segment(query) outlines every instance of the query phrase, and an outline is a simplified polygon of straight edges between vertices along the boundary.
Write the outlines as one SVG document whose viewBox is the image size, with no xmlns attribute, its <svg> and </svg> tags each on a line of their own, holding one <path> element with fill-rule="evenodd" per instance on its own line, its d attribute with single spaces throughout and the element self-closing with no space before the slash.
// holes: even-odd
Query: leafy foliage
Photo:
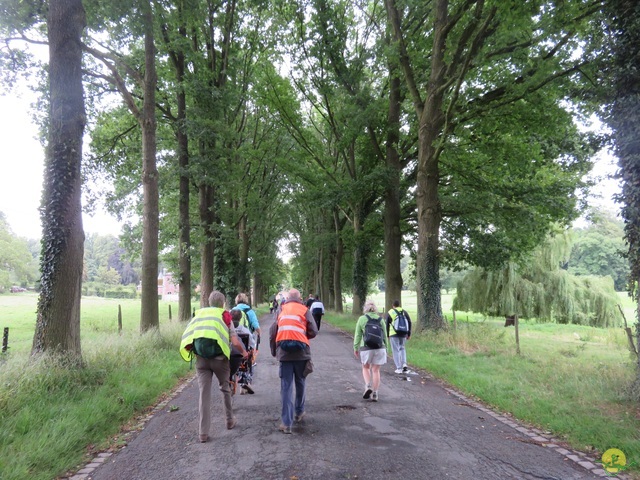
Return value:
<svg viewBox="0 0 640 480">
<path fill-rule="evenodd" d="M 621 321 L 617 308 L 618 299 L 610 277 L 574 276 L 559 267 L 569 259 L 571 247 L 569 234 L 560 234 L 550 239 L 534 251 L 528 261 L 518 264 L 511 262 L 504 268 L 494 271 L 478 268 L 467 274 L 458 285 L 454 306 L 456 310 L 470 311 L 494 316 L 517 315 L 522 318 L 534 318 L 541 321 L 554 321 L 560 323 L 571 323 L 602 327 L 617 326 Z"/>
</svg>

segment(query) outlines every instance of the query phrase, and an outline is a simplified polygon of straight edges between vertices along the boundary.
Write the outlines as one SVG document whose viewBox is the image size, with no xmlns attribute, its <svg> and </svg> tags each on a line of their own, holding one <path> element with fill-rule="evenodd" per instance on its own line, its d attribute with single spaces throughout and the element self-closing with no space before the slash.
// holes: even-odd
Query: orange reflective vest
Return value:
<svg viewBox="0 0 640 480">
<path fill-rule="evenodd" d="M 285 340 L 294 340 L 302 342 L 309 346 L 309 341 L 307 337 L 307 324 L 306 317 L 307 307 L 297 302 L 288 302 L 282 305 L 280 314 L 278 317 L 278 331 L 276 337 L 276 343 Z"/>
</svg>

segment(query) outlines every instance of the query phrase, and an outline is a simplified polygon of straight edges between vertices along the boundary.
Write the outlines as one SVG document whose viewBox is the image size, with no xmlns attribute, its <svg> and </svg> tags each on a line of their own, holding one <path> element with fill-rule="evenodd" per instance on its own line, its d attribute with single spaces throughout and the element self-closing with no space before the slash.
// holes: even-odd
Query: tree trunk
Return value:
<svg viewBox="0 0 640 480">
<path fill-rule="evenodd" d="M 369 248 L 368 244 L 369 240 L 365 237 L 362 231 L 362 226 L 361 211 L 354 213 L 354 235 L 355 241 L 353 271 L 353 300 L 352 313 L 355 315 L 362 315 L 363 311 L 363 307 L 368 293 L 368 266 Z"/>
<path fill-rule="evenodd" d="M 183 51 L 179 50 L 176 54 L 176 77 L 178 83 L 177 104 L 177 124 L 176 135 L 178 147 L 179 179 L 179 189 L 180 193 L 179 204 L 179 301 L 179 321 L 188 321 L 191 317 L 191 257 L 190 220 L 190 187 L 188 137 L 186 133 L 186 95 L 183 87 L 185 70 L 185 57 Z M 186 38 L 186 29 L 180 26 L 181 37 Z"/>
<path fill-rule="evenodd" d="M 213 187 L 202 183 L 199 188 L 199 202 L 200 222 L 204 239 L 201 246 L 201 270 L 200 293 L 200 307 L 208 307 L 208 296 L 213 290 L 214 255 L 215 249 L 215 236 L 212 228 L 215 221 L 214 215 L 212 211 L 214 192 Z"/>
<path fill-rule="evenodd" d="M 418 241 L 417 270 L 418 326 L 433 329 L 445 328 L 446 324 L 442 314 L 441 301 L 441 286 L 439 276 L 439 231 L 442 218 L 441 205 L 439 199 L 439 173 L 438 154 L 434 146 L 443 124 L 442 106 L 443 102 L 443 73 L 445 69 L 444 58 L 448 1 L 438 0 L 436 10 L 434 45 L 431 58 L 430 88 L 419 118 L 419 144 L 416 201 L 418 213 Z"/>
<path fill-rule="evenodd" d="M 250 247 L 249 236 L 247 230 L 247 216 L 245 213 L 240 220 L 238 228 L 238 233 L 240 242 L 239 261 L 238 282 L 237 287 L 239 292 L 245 292 L 249 295 L 250 287 L 248 264 L 249 251 Z"/>
<path fill-rule="evenodd" d="M 155 66 L 155 49 L 152 4 L 147 1 L 141 2 L 145 34 L 145 66 L 143 111 L 141 120 L 142 134 L 143 176 L 142 180 L 143 190 L 143 235 L 142 254 L 141 331 L 144 332 L 159 326 L 158 298 L 158 252 L 159 208 L 158 175 L 156 164 L 156 137 L 155 94 L 157 82 L 157 76 Z"/>
<path fill-rule="evenodd" d="M 399 72 L 396 65 L 391 64 L 389 69 L 390 85 L 388 120 L 388 129 L 386 149 L 386 166 L 390 176 L 385 193 L 384 220 L 385 255 L 385 311 L 391 310 L 394 300 L 401 300 L 401 294 L 403 283 L 400 266 L 401 258 L 401 245 L 402 237 L 400 227 L 400 217 L 401 211 L 400 204 L 399 189 L 401 170 L 401 165 L 397 147 L 399 140 L 400 118 L 401 110 L 400 105 L 401 97 Z"/>
<path fill-rule="evenodd" d="M 336 250 L 334 258 L 333 281 L 334 286 L 335 310 L 338 313 L 343 313 L 344 309 L 343 308 L 342 291 L 341 282 L 342 260 L 344 253 L 344 247 L 341 235 L 342 228 L 337 211 L 334 211 L 334 220 L 336 235 Z"/>
<path fill-rule="evenodd" d="M 49 44 L 50 117 L 49 140 L 43 200 L 43 234 L 41 264 L 41 290 L 38 303 L 36 325 L 31 354 L 48 352 L 66 354 L 73 363 L 81 364 L 80 313 L 84 245 L 84 236 L 81 211 L 81 177 L 82 143 L 85 119 L 82 79 L 82 58 L 81 37 L 85 24 L 85 13 L 81 0 L 52 0 L 49 4 L 47 24 Z"/>
</svg>

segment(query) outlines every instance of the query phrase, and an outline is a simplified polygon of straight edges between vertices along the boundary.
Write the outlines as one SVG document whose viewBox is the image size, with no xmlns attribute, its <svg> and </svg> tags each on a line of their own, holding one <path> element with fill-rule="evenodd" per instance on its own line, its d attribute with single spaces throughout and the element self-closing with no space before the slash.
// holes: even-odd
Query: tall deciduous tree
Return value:
<svg viewBox="0 0 640 480">
<path fill-rule="evenodd" d="M 41 264 L 41 291 L 38 303 L 36 327 L 31 354 L 46 352 L 61 352 L 67 354 L 76 362 L 81 361 L 80 324 L 80 308 L 84 235 L 81 212 L 81 175 L 82 143 L 85 121 L 82 75 L 82 50 L 81 37 L 85 24 L 85 13 L 81 0 L 52 0 L 49 4 L 48 18 L 50 107 L 49 114 L 49 134 L 42 215 L 43 229 Z"/>
<path fill-rule="evenodd" d="M 630 269 L 629 290 L 638 303 L 637 317 L 640 321 L 640 304 L 638 292 L 640 281 L 640 137 L 638 133 L 640 129 L 640 4 L 632 0 L 610 0 L 606 5 L 610 34 L 613 61 L 610 70 L 614 84 L 613 96 L 610 100 L 609 116 L 607 120 L 613 131 L 614 145 L 619 161 L 622 190 L 619 200 L 622 204 L 622 215 L 625 222 L 625 237 L 628 247 L 628 257 Z M 640 356 L 635 385 L 636 398 L 640 398 Z M 640 341 L 640 329 L 637 329 L 637 337 Z"/>
<path fill-rule="evenodd" d="M 143 227 L 142 235 L 141 302 L 141 313 L 140 328 L 143 332 L 159 326 L 157 283 L 158 277 L 158 258 L 159 206 L 158 173 L 156 161 L 156 94 L 157 82 L 153 3 L 149 0 L 138 0 L 136 4 L 138 16 L 130 20 L 139 20 L 141 31 L 121 31 L 118 14 L 125 15 L 119 10 L 110 21 L 118 26 L 120 37 L 115 34 L 111 40 L 116 46 L 124 40 L 130 41 L 138 35 L 143 37 L 143 65 L 137 65 L 129 58 L 110 47 L 95 48 L 86 44 L 84 49 L 105 65 L 110 73 L 104 74 L 97 71 L 91 72 L 94 77 L 105 80 L 116 88 L 140 127 L 142 148 L 142 177 L 143 199 L 142 215 Z M 142 91 L 142 105 L 137 102 Z M 134 80 L 133 91 L 128 79 Z"/>
<path fill-rule="evenodd" d="M 443 258 L 442 232 L 448 233 L 448 247 L 458 248 L 464 260 L 476 259 L 502 262 L 542 241 L 552 222 L 571 219 L 576 201 L 573 191 L 580 181 L 577 171 L 585 171 L 578 151 L 561 137 L 550 143 L 530 134 L 529 142 L 536 142 L 536 148 L 521 152 L 515 157 L 506 156 L 492 166 L 492 176 L 485 175 L 483 165 L 466 165 L 478 158 L 492 159 L 488 147 L 493 137 L 510 124 L 498 119 L 502 110 L 525 126 L 554 125 L 573 139 L 571 120 L 560 108 L 571 86 L 584 78 L 579 74 L 588 64 L 588 56 L 575 56 L 580 35 L 590 32 L 589 20 L 599 11 L 600 2 L 569 1 L 560 3 L 539 1 L 516 4 L 494 1 L 437 0 L 423 3 L 408 3 L 385 0 L 389 21 L 393 28 L 398 61 L 415 110 L 419 137 L 416 196 L 418 220 L 417 286 L 418 294 L 418 325 L 431 328 L 442 328 L 446 326 L 441 309 L 439 268 Z M 515 160 L 525 167 L 513 180 L 526 179 L 529 187 L 520 186 L 518 195 L 490 183 L 506 179 L 499 167 L 508 167 Z M 507 205 L 513 214 L 522 205 L 530 206 L 526 215 L 512 219 L 528 229 L 512 229 L 504 221 L 494 222 L 494 212 Z M 537 167 L 554 163 L 558 172 L 566 175 L 562 194 L 552 193 L 552 174 L 536 174 Z M 463 193 L 472 190 L 477 182 L 485 193 L 492 192 L 497 196 L 485 204 L 474 202 Z M 440 190 L 455 183 L 459 189 L 450 199 L 449 211 Z M 557 209 L 546 198 L 550 192 L 553 197 L 570 199 Z M 553 115 L 535 105 L 541 98 L 553 107 Z M 526 191 L 540 182 L 546 194 L 530 194 Z M 476 155 L 478 148 L 488 150 L 481 158 Z M 466 198 L 464 219 L 459 208 Z"/>
<path fill-rule="evenodd" d="M 143 195 L 143 223 L 141 313 L 140 327 L 143 332 L 159 326 L 158 296 L 157 286 L 158 272 L 159 195 L 158 186 L 158 172 L 156 164 L 156 119 L 155 112 L 157 77 L 155 62 L 155 48 L 154 19 L 151 0 L 140 0 L 140 5 L 144 30 L 144 53 L 145 63 L 143 84 L 144 88 L 143 108 L 139 120 L 142 130 L 142 155 L 143 171 L 142 175 Z"/>
</svg>

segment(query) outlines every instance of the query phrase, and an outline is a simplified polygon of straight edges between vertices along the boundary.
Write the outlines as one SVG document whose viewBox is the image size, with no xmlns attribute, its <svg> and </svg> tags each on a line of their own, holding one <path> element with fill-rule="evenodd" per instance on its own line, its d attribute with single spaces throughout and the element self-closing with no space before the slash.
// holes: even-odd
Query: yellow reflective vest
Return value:
<svg viewBox="0 0 640 480">
<path fill-rule="evenodd" d="M 223 352 L 226 357 L 230 358 L 230 350 L 229 327 L 224 323 L 223 316 L 224 308 L 208 307 L 197 310 L 195 315 L 188 324 L 182 336 L 180 347 L 180 354 L 185 361 L 190 361 L 194 355 L 193 348 L 193 343 L 196 338 L 209 338 L 217 341 Z"/>
</svg>

